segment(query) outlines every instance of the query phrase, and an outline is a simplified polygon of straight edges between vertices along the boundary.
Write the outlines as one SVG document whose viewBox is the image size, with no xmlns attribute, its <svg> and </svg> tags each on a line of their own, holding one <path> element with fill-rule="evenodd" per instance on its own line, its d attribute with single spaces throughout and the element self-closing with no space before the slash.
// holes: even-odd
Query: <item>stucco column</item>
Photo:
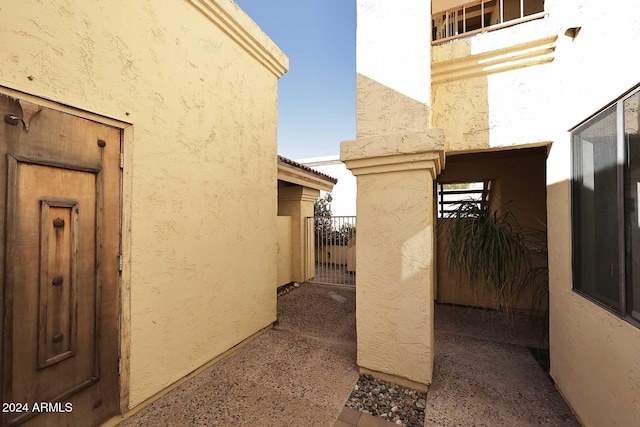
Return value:
<svg viewBox="0 0 640 427">
<path fill-rule="evenodd" d="M 299 282 L 303 282 L 310 278 L 313 273 L 312 262 L 313 264 L 313 232 L 309 233 L 310 239 L 306 237 L 306 225 L 307 217 L 313 217 L 314 213 L 314 201 L 320 196 L 320 191 L 315 189 L 301 186 L 291 186 L 278 188 L 278 215 L 287 216 L 292 216 L 292 280 Z M 305 249 L 305 245 L 310 246 Z"/>
<path fill-rule="evenodd" d="M 368 137 L 341 143 L 341 159 L 357 178 L 357 221 L 356 283 L 357 363 L 362 371 L 420 388 L 430 384 L 432 379 L 434 348 L 434 315 L 433 310 L 434 264 L 434 224 L 433 181 L 444 165 L 444 137 L 440 128 L 421 131 L 390 134 Z"/>
</svg>

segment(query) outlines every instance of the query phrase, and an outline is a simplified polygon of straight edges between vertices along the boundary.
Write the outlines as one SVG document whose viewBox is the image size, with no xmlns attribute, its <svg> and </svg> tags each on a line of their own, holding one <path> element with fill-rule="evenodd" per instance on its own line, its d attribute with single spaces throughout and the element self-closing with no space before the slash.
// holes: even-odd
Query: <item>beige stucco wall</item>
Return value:
<svg viewBox="0 0 640 427">
<path fill-rule="evenodd" d="M 640 360 L 636 357 L 640 342 L 640 330 L 580 296 L 572 291 L 570 188 L 570 128 L 585 119 L 638 82 L 637 57 L 627 52 L 635 52 L 640 42 L 639 17 L 636 1 L 624 0 L 609 9 L 598 0 L 547 0 L 544 7 L 549 16 L 543 19 L 433 47 L 432 102 L 433 125 L 444 128 L 449 152 L 480 151 L 487 149 L 552 142 L 547 164 L 547 203 L 550 282 L 550 328 L 551 374 L 558 388 L 585 426 L 620 426 L 637 425 L 640 421 Z M 567 29 L 580 26 L 581 30 L 575 39 L 564 34 Z"/>
<path fill-rule="evenodd" d="M 356 263 L 356 241 L 357 241 L 356 237 L 351 238 L 348 243 L 347 254 L 347 258 L 346 262 L 347 266 L 347 272 L 355 272 L 357 264 Z"/>
<path fill-rule="evenodd" d="M 546 225 L 546 185 L 545 176 L 547 147 L 454 155 L 448 157 L 446 166 L 437 180 L 444 183 L 480 181 L 491 180 L 490 209 L 501 214 L 506 211 L 511 212 L 524 229 L 532 228 L 544 230 Z M 461 277 L 449 268 L 447 258 L 448 249 L 446 228 L 452 220 L 446 219 L 438 219 L 437 266 L 437 301 L 441 302 L 490 308 L 499 308 L 499 303 L 496 293 L 470 286 L 468 279 Z M 521 310 L 530 310 L 532 306 L 531 293 L 523 292 L 514 308 Z"/>
<path fill-rule="evenodd" d="M 431 2 L 419 0 L 357 0 L 356 93 L 356 140 L 343 142 L 341 146 L 341 159 L 357 178 L 358 246 L 356 253 L 356 290 L 358 346 L 358 364 L 362 370 L 381 376 L 388 375 L 399 381 L 408 381 L 416 387 L 431 384 L 433 365 L 433 319 L 434 253 L 433 180 L 444 162 L 442 132 L 429 130 L 429 110 L 431 86 L 427 77 L 431 68 L 430 34 L 431 30 Z"/>
<path fill-rule="evenodd" d="M 430 178 L 430 171 L 422 170 L 399 174 L 377 174 L 358 177 L 358 190 L 357 203 L 359 212 L 370 210 L 376 211 L 377 215 L 370 217 L 363 215 L 359 218 L 359 249 L 356 256 L 358 266 L 367 266 L 357 269 L 357 301 L 358 365 L 372 370 L 397 375 L 426 385 L 431 382 L 433 354 L 432 337 L 433 310 L 432 283 L 426 280 L 433 268 L 431 261 L 420 249 L 425 248 L 432 250 L 432 229 L 425 206 L 431 202 L 432 193 L 424 185 Z M 398 222 L 398 216 L 403 212 L 423 210 L 425 214 Z M 395 190 L 381 201 L 377 196 L 381 190 L 391 188 Z M 415 194 L 422 194 L 421 198 L 414 198 Z"/>
<path fill-rule="evenodd" d="M 358 242 L 356 254 L 356 290 L 357 362 L 361 369 L 371 372 L 391 375 L 397 380 L 409 381 L 414 386 L 430 384 L 432 379 L 434 354 L 433 313 L 434 261 L 434 220 L 433 179 L 440 171 L 444 160 L 442 131 L 433 130 L 412 134 L 383 135 L 343 142 L 341 146 L 341 158 L 357 178 Z"/>
<path fill-rule="evenodd" d="M 447 152 L 463 152 L 534 143 L 542 143 L 552 140 L 553 135 L 547 123 L 554 122 L 557 106 L 549 102 L 554 87 L 548 83 L 556 79 L 550 62 L 555 56 L 556 38 L 559 30 L 548 19 L 532 21 L 512 27 L 460 39 L 432 47 L 433 66 L 432 83 L 432 126 L 445 129 Z"/>
<path fill-rule="evenodd" d="M 348 246 L 330 245 L 325 245 L 318 248 L 317 246 L 315 249 L 315 261 L 325 264 L 338 265 L 347 265 L 348 250 Z"/>
<path fill-rule="evenodd" d="M 277 79 L 288 65 L 286 57 L 231 0 L 175 1 L 43 2 L 27 0 L 0 3 L 0 56 L 4 59 L 0 75 L 2 85 L 133 124 L 133 137 L 127 148 L 126 168 L 131 174 L 130 204 L 122 207 L 130 218 L 131 242 L 123 242 L 131 257 L 129 284 L 131 300 L 130 383 L 130 406 L 137 404 L 276 320 L 276 240 L 276 165 Z M 211 10 L 225 11 L 229 19 L 222 19 Z"/>
<path fill-rule="evenodd" d="M 277 231 L 277 287 L 288 283 L 292 281 L 292 217 L 288 216 L 278 216 L 276 221 Z"/>
<path fill-rule="evenodd" d="M 299 282 L 303 282 L 314 276 L 314 236 L 313 227 L 309 227 L 306 219 L 314 216 L 314 201 L 320 196 L 320 190 L 312 188 L 295 185 L 289 185 L 282 183 L 278 183 L 278 200 L 277 209 L 278 215 L 284 215 L 292 217 L 292 227 L 291 248 L 292 252 L 291 273 L 291 280 Z"/>
<path fill-rule="evenodd" d="M 611 8 L 596 0 L 545 0 L 546 18 L 434 46 L 431 50 L 431 126 L 444 129 L 447 154 L 474 152 L 504 148 L 552 144 L 546 171 L 550 284 L 550 323 L 551 373 L 559 390 L 585 426 L 627 426 L 640 424 L 640 359 L 636 356 L 640 343 L 640 330 L 580 296 L 572 292 L 571 261 L 570 174 L 571 165 L 569 129 L 592 114 L 638 82 L 636 50 L 640 43 L 640 17 L 635 0 L 622 0 Z M 377 54 L 380 62 L 388 60 L 385 49 L 399 39 L 392 27 L 396 15 L 404 13 L 403 37 L 423 42 L 425 28 L 430 28 L 408 3 L 400 5 L 387 17 L 375 14 L 377 2 L 361 1 L 358 12 L 358 58 L 368 58 L 358 70 L 358 139 L 378 134 L 406 131 L 420 121 L 419 116 L 424 113 L 419 104 L 411 104 L 415 97 L 402 98 L 410 89 L 397 90 L 389 77 L 373 77 L 371 70 Z M 424 56 L 399 49 L 394 54 L 402 55 L 402 60 L 392 59 L 388 67 L 381 63 L 380 72 L 391 70 L 398 79 L 408 75 L 406 82 L 418 92 L 423 89 L 404 70 L 422 70 Z M 361 43 L 361 36 L 375 26 L 379 34 Z M 564 32 L 574 27 L 582 27 L 576 39 Z M 362 233 L 363 219 L 359 218 L 359 239 L 366 239 Z M 358 251 L 358 263 L 364 260 L 363 251 Z M 413 25 L 421 23 L 425 26 L 417 31 Z M 362 214 L 359 191 L 358 214 Z M 385 37 L 387 43 L 374 43 Z M 408 114 L 399 114 L 404 107 Z M 389 255 L 390 250 L 378 248 Z"/>
<path fill-rule="evenodd" d="M 550 334 L 551 374 L 558 389 L 586 427 L 596 427 L 604 425 L 621 426 L 637 425 L 640 418 L 640 360 L 637 356 L 640 345 L 640 329 L 628 323 L 580 295 L 572 291 L 571 238 L 570 188 L 568 165 L 570 161 L 569 135 L 557 141 L 550 154 L 548 181 L 548 219 L 550 286 Z"/>
<path fill-rule="evenodd" d="M 581 1 L 565 1 L 555 0 L 548 5 L 559 15 L 566 16 L 563 22 L 567 27 L 582 26 L 581 31 L 573 41 L 564 35 L 555 62 L 558 76 L 555 96 L 549 100 L 561 106 L 562 113 L 556 129 L 555 138 L 547 163 L 547 190 L 550 278 L 550 324 L 551 374 L 558 388 L 585 426 L 631 426 L 640 424 L 640 330 L 572 291 L 570 188 L 570 135 L 566 130 L 582 121 L 640 81 L 637 71 L 637 55 L 628 55 L 630 51 L 636 52 L 640 42 L 640 15 L 636 12 L 620 14 L 620 10 L 637 11 L 637 3 L 630 0 L 620 1 L 615 8 L 605 8 L 597 0 Z"/>
<path fill-rule="evenodd" d="M 430 15 L 431 5 L 429 1 L 417 0 L 357 0 L 356 51 L 356 89 L 357 93 L 356 116 L 356 134 L 358 138 L 409 130 L 423 129 L 428 126 L 428 120 L 431 84 L 425 78 L 430 72 Z M 404 60 L 409 57 L 413 60 L 410 67 L 404 66 Z M 410 15 L 414 19 L 406 19 Z"/>
</svg>

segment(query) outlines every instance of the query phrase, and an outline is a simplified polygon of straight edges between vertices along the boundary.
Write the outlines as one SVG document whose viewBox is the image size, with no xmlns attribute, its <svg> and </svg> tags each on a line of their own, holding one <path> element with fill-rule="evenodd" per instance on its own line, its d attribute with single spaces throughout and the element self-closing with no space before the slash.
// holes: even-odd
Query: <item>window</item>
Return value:
<svg viewBox="0 0 640 427">
<path fill-rule="evenodd" d="M 595 300 L 620 316 L 640 321 L 640 116 L 638 108 L 640 101 L 640 89 L 636 88 L 613 104 L 607 107 L 572 131 L 572 153 L 573 163 L 572 186 L 573 256 L 574 290 Z"/>
<path fill-rule="evenodd" d="M 440 183 L 438 183 L 438 218 L 445 218 L 452 217 L 457 211 L 461 205 L 461 202 L 471 202 L 479 209 L 488 209 L 490 181 L 478 181 L 476 182 Z"/>
<path fill-rule="evenodd" d="M 459 37 L 483 31 L 496 29 L 543 17 L 544 13 L 544 0 L 432 0 L 432 39 L 434 43 L 438 43 Z"/>
</svg>

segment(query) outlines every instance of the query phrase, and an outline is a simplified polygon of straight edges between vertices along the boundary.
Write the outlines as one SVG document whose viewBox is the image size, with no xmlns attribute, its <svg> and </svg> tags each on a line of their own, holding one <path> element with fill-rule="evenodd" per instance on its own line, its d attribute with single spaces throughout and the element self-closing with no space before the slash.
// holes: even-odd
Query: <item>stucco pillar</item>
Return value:
<svg viewBox="0 0 640 427">
<path fill-rule="evenodd" d="M 307 218 L 314 216 L 314 201 L 320 196 L 320 191 L 315 189 L 301 186 L 291 186 L 278 188 L 278 215 L 292 217 L 292 280 L 298 282 L 303 282 L 310 278 L 313 273 L 313 241 L 314 235 L 312 231 L 307 237 L 306 235 Z M 308 248 L 304 247 L 308 244 Z"/>
<path fill-rule="evenodd" d="M 356 257 L 356 282 L 357 362 L 362 371 L 420 388 L 430 384 L 432 379 L 434 348 L 434 331 L 433 294 L 435 265 L 433 181 L 444 165 L 444 138 L 441 129 L 371 136 L 341 143 L 341 159 L 357 178 L 358 239 Z"/>
</svg>

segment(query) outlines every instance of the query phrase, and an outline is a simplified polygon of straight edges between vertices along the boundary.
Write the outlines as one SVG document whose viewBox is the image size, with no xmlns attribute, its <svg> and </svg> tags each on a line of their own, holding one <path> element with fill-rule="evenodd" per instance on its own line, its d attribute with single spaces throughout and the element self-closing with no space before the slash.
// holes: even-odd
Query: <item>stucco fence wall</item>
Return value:
<svg viewBox="0 0 640 427">
<path fill-rule="evenodd" d="M 316 262 L 324 264 L 341 265 L 345 265 L 347 262 L 347 246 L 333 245 L 323 245 L 315 248 L 315 256 Z"/>
<path fill-rule="evenodd" d="M 314 248 L 315 258 L 316 263 L 327 265 L 342 266 L 347 266 L 347 271 L 355 271 L 356 247 L 356 239 L 352 238 L 346 245 L 324 245 Z"/>
<path fill-rule="evenodd" d="M 277 286 L 281 286 L 291 282 L 292 280 L 292 216 L 278 216 L 276 221 L 277 229 Z"/>
<path fill-rule="evenodd" d="M 316 262 L 325 264 L 340 265 L 346 265 L 348 258 L 348 246 L 336 245 L 322 245 L 322 246 L 314 248 L 315 252 L 315 258 Z"/>
<path fill-rule="evenodd" d="M 276 320 L 276 297 L 273 287 L 276 280 L 276 138 L 278 77 L 288 68 L 288 59 L 231 0 L 162 1 L 132 2 L 120 0 L 105 2 L 43 2 L 28 0 L 0 4 L 0 56 L 5 59 L 0 72 L 0 85 L 129 123 L 132 137 L 125 141 L 124 227 L 130 230 L 130 241 L 123 241 L 126 262 L 123 295 L 130 298 L 130 312 L 123 313 L 127 341 L 123 342 L 123 369 L 131 368 L 122 385 L 133 407 Z"/>
</svg>

